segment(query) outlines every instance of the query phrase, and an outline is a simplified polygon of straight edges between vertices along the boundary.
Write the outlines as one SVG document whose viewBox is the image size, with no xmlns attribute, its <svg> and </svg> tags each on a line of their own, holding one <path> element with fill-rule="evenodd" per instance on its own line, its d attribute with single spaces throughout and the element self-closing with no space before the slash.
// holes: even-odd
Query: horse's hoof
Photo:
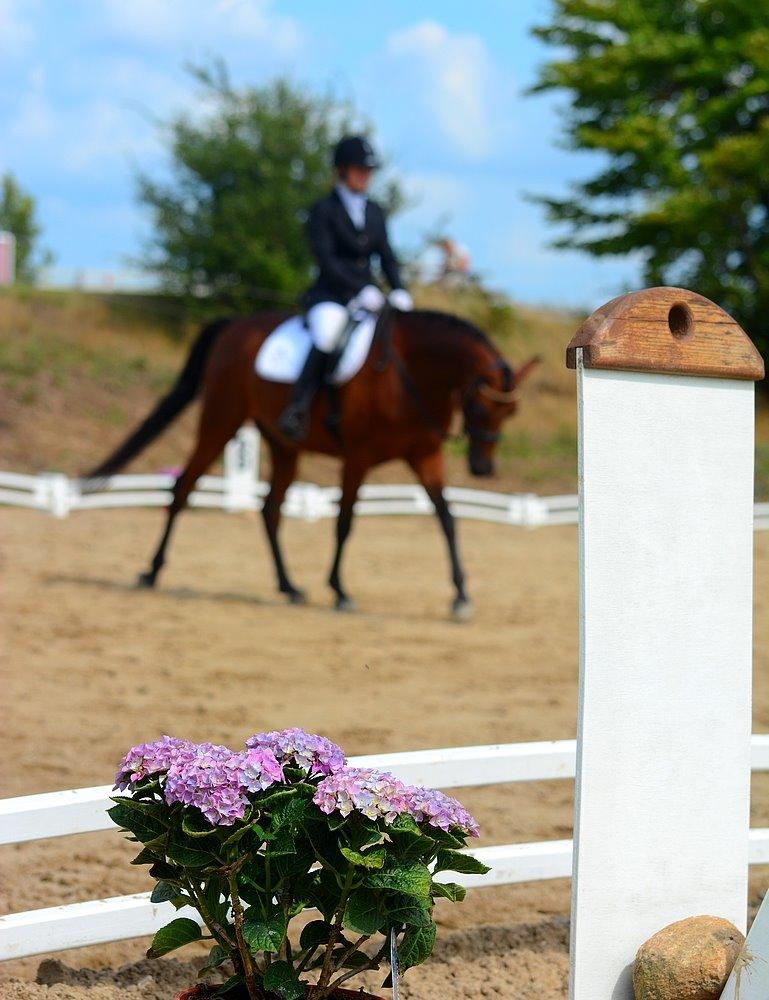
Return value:
<svg viewBox="0 0 769 1000">
<path fill-rule="evenodd" d="M 154 588 L 156 580 L 155 575 L 150 572 L 144 572 L 139 574 L 137 581 L 137 588 L 142 589 L 150 589 Z"/>
<path fill-rule="evenodd" d="M 290 604 L 299 606 L 307 604 L 307 598 L 305 592 L 297 589 L 292 589 L 292 590 L 284 592 L 286 595 Z"/>
<path fill-rule="evenodd" d="M 469 621 L 473 615 L 473 605 L 467 598 L 456 598 L 452 604 L 451 613 L 451 617 L 455 622 L 462 623 Z"/>
<path fill-rule="evenodd" d="M 357 607 L 353 599 L 345 595 L 338 595 L 335 601 L 335 609 L 336 611 L 349 613 L 357 611 Z"/>
</svg>

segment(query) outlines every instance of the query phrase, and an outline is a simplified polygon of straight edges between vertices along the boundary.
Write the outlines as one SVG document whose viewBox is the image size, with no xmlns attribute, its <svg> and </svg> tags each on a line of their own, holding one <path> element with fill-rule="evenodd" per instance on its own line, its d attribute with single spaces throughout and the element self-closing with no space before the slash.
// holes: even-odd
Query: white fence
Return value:
<svg viewBox="0 0 769 1000">
<path fill-rule="evenodd" d="M 576 740 L 454 748 L 358 757 L 351 761 L 354 765 L 385 768 L 406 781 L 447 789 L 509 783 L 573 778 L 575 774 Z M 152 934 L 175 914 L 170 904 L 151 904 L 148 892 L 98 900 L 74 903 L 0 917 L 0 961 Z M 106 812 L 112 791 L 109 785 L 0 800 L 0 844 L 14 844 L 54 837 L 115 829 Z M 570 877 L 572 870 L 572 842 L 567 839 L 541 842 L 500 845 L 474 849 L 470 852 L 492 868 L 488 876 L 450 876 L 470 888 Z M 769 828 L 750 830 L 750 863 L 769 864 Z M 769 771 L 769 735 L 755 735 L 752 741 L 752 765 L 754 772 Z"/>
<path fill-rule="evenodd" d="M 174 476 L 169 474 L 117 475 L 106 479 L 98 492 L 82 493 L 78 482 L 58 473 L 25 474 L 0 472 L 0 505 L 17 506 L 47 512 L 61 519 L 76 511 L 116 508 L 164 507 L 170 502 Z M 578 495 L 541 497 L 534 494 L 510 494 L 447 486 L 446 495 L 455 517 L 523 527 L 574 524 L 578 522 Z M 269 488 L 269 483 L 247 477 L 235 466 L 226 466 L 224 476 L 202 476 L 189 499 L 189 506 L 230 511 L 260 510 Z M 356 515 L 431 515 L 434 509 L 424 489 L 419 484 L 363 484 L 355 509 Z M 341 491 L 337 486 L 322 487 L 311 483 L 295 482 L 288 490 L 282 509 L 284 516 L 309 521 L 336 517 Z M 769 503 L 755 503 L 754 526 L 756 530 L 769 530 Z"/>
</svg>

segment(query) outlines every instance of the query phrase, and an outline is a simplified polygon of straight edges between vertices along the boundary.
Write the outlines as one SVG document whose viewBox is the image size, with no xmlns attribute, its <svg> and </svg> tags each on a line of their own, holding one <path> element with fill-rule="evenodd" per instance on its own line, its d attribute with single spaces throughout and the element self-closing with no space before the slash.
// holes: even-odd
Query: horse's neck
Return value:
<svg viewBox="0 0 769 1000">
<path fill-rule="evenodd" d="M 453 331 L 447 333 L 445 329 L 416 328 L 402 331 L 396 345 L 410 376 L 424 395 L 448 399 L 460 392 L 473 380 L 480 361 L 480 345 L 467 334 Z"/>
</svg>

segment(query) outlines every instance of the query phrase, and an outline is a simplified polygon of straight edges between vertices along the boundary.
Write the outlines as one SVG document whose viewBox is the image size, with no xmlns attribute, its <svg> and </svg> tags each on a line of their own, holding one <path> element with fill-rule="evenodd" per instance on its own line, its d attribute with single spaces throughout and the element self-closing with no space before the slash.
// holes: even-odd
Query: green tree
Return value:
<svg viewBox="0 0 769 1000">
<path fill-rule="evenodd" d="M 34 284 L 39 268 L 51 260 L 51 253 L 39 251 L 38 241 L 41 230 L 36 219 L 36 206 L 34 198 L 22 189 L 11 173 L 5 173 L 0 180 L 0 230 L 10 231 L 16 237 L 16 280 L 21 283 Z"/>
<path fill-rule="evenodd" d="M 538 38 L 557 48 L 557 55 L 542 68 L 533 92 L 563 89 L 570 95 L 564 122 L 566 142 L 573 149 L 604 153 L 602 166 L 588 179 L 574 184 L 566 198 L 540 198 L 551 220 L 568 226 L 556 246 L 580 249 L 594 255 L 640 254 L 647 284 L 684 284 L 717 301 L 743 324 L 766 357 L 769 353 L 769 158 L 769 0 L 561 0 L 555 0 L 550 24 L 533 29 Z"/>
<path fill-rule="evenodd" d="M 144 265 L 161 276 L 169 290 L 212 298 L 218 304 L 246 312 L 255 306 L 294 302 L 310 280 L 313 264 L 304 231 L 307 208 L 331 185 L 330 151 L 337 138 L 355 119 L 351 108 L 327 98 L 310 95 L 282 79 L 260 88 L 234 89 L 223 65 L 192 71 L 202 88 L 202 105 L 208 112 L 180 115 L 169 124 L 172 176 L 167 183 L 140 176 L 140 199 L 153 210 L 155 230 Z M 397 208 L 400 196 L 397 184 L 385 190 L 385 198 Z"/>
</svg>

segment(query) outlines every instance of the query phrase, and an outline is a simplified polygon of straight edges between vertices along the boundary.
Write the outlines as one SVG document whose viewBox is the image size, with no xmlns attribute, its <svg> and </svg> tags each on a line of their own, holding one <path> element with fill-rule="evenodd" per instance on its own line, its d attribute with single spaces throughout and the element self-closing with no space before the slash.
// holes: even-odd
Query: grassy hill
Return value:
<svg viewBox="0 0 769 1000">
<path fill-rule="evenodd" d="M 194 330 L 174 301 L 152 296 L 21 290 L 0 292 L 0 469 L 18 471 L 56 470 L 75 475 L 107 453 L 171 383 L 181 363 Z M 463 314 L 489 333 L 514 366 L 535 352 L 544 360 L 527 387 L 518 415 L 507 424 L 500 446 L 497 477 L 483 484 L 496 489 L 545 493 L 570 492 L 576 489 L 575 377 L 564 366 L 564 347 L 582 317 L 560 311 L 517 305 L 476 292 L 452 292 L 429 287 L 417 291 L 418 304 Z M 195 406 L 131 466 L 134 471 L 152 471 L 182 463 L 191 445 L 197 415 Z M 762 404 L 759 415 L 758 493 L 769 497 L 769 408 Z M 306 456 L 301 469 L 301 477 L 323 483 L 337 481 L 337 462 L 322 457 Z M 450 483 L 479 484 L 467 474 L 463 443 L 447 444 Z M 409 475 L 403 466 L 394 464 L 375 471 L 373 478 L 383 481 L 404 481 Z"/>
</svg>

